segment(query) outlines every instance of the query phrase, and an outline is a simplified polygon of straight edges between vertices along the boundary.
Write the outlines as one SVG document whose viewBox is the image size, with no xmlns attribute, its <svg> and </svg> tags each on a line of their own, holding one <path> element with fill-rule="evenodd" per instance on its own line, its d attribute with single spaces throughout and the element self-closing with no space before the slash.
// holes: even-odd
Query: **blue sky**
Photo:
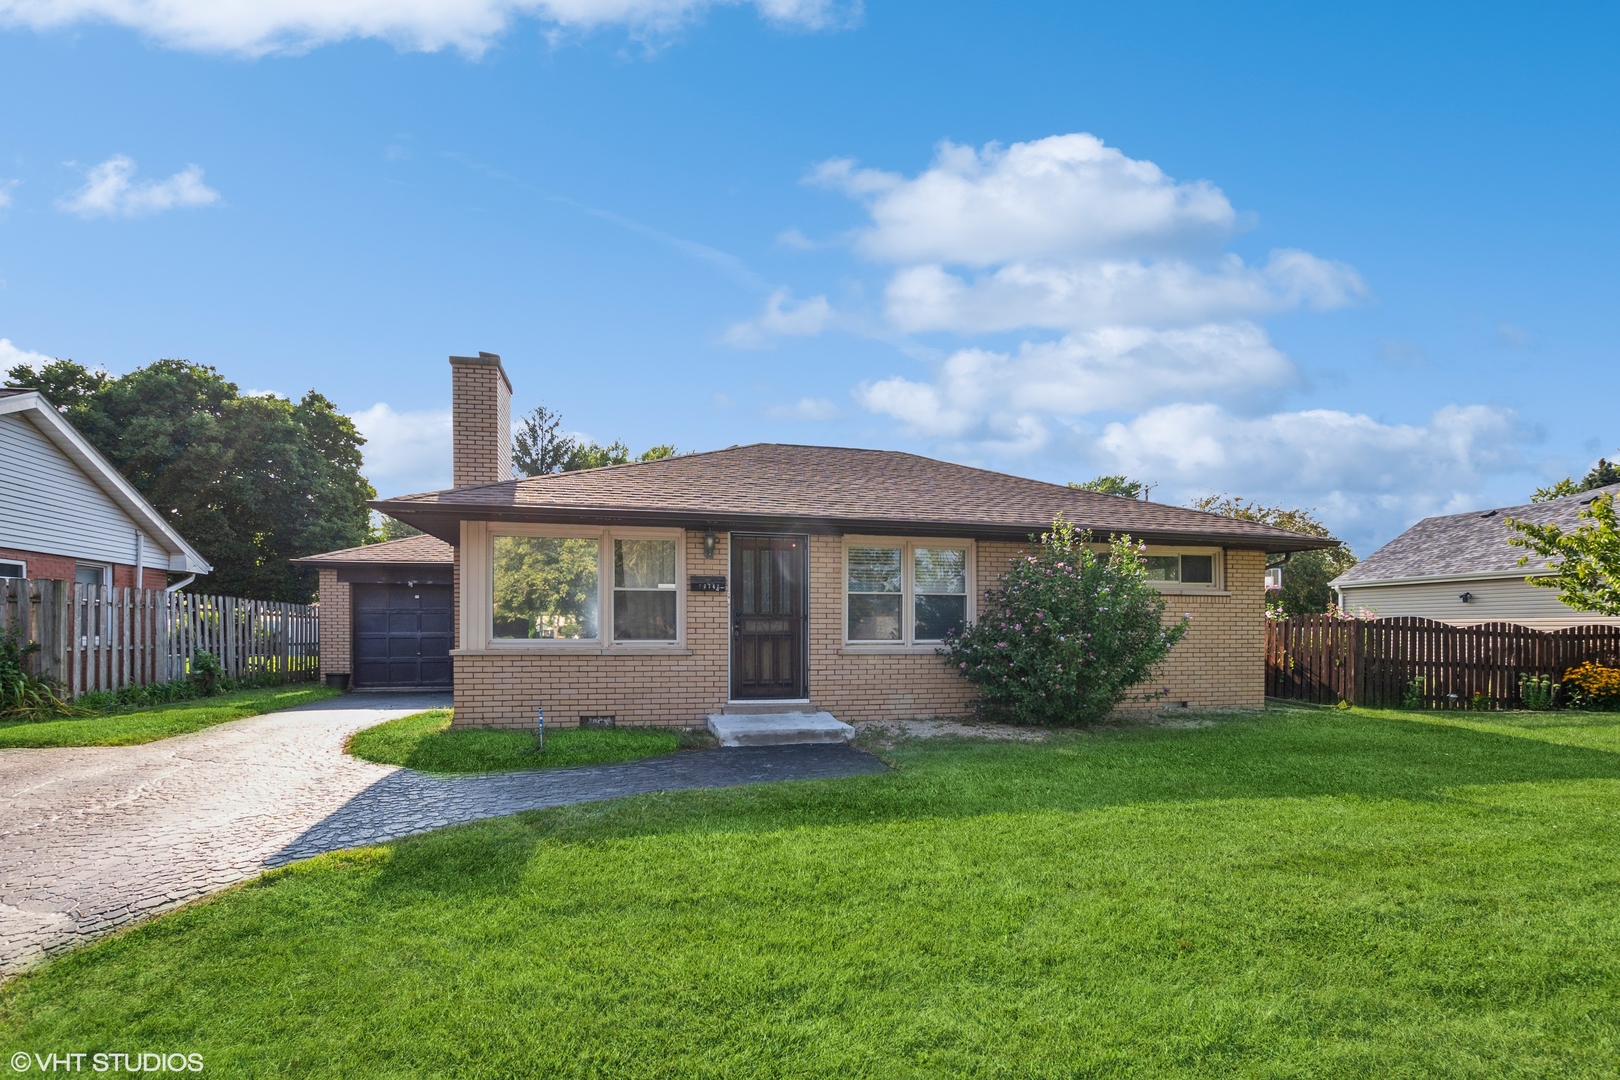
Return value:
<svg viewBox="0 0 1620 1080">
<path fill-rule="evenodd" d="M 522 409 L 543 402 L 591 438 L 702 449 L 766 439 L 905 449 L 1057 481 L 1124 470 L 1172 502 L 1213 491 L 1313 507 L 1363 555 L 1422 515 L 1509 503 L 1619 447 L 1615 335 L 1616 9 L 1593 6 L 1008 5 L 780 0 L 717 6 L 686 0 L 423 0 L 394 15 L 355 0 L 261 0 L 248 14 L 204 1 L 0 0 L 0 362 L 59 355 L 120 372 L 167 355 L 213 364 L 247 390 L 327 393 L 372 436 L 367 466 L 384 496 L 447 481 L 447 354 L 489 350 L 504 356 Z"/>
</svg>

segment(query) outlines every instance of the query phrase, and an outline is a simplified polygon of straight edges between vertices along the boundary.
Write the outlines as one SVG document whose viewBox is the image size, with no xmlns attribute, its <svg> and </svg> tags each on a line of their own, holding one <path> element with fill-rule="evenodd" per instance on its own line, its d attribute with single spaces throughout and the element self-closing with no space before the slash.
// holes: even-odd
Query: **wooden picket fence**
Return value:
<svg viewBox="0 0 1620 1080">
<path fill-rule="evenodd" d="M 1430 708 L 1467 707 L 1481 693 L 1493 708 L 1521 708 L 1520 675 L 1550 676 L 1557 682 L 1568 669 L 1587 661 L 1620 667 L 1620 626 L 1590 625 L 1545 632 L 1507 622 L 1460 627 L 1414 617 L 1363 620 L 1312 615 L 1267 621 L 1266 692 L 1269 697 L 1325 704 L 1400 705 L 1417 680 L 1422 679 L 1421 701 Z"/>
<path fill-rule="evenodd" d="M 318 606 L 176 592 L 92 586 L 48 579 L 0 579 L 0 626 L 41 647 L 32 659 L 36 672 L 56 678 L 74 699 L 90 691 L 111 690 L 187 677 L 198 652 L 214 654 L 228 677 L 277 676 L 288 682 L 315 679 L 318 671 Z"/>
</svg>

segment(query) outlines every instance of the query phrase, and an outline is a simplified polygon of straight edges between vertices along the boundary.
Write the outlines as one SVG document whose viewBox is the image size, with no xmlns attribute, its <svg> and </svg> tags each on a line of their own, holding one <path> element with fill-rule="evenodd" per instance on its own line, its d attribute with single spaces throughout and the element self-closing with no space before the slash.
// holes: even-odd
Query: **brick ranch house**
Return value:
<svg viewBox="0 0 1620 1080">
<path fill-rule="evenodd" d="M 530 727 L 541 705 L 549 725 L 612 717 L 617 724 L 693 725 L 728 707 L 788 706 L 829 711 L 843 721 L 967 713 L 975 692 L 934 652 L 945 629 L 975 619 L 983 595 L 1058 513 L 1101 538 L 1123 532 L 1143 542 L 1156 585 L 1170 598 L 1166 619 L 1192 615 L 1192 628 L 1148 686 L 1172 705 L 1255 708 L 1262 705 L 1265 555 L 1325 546 L 1333 542 L 1187 509 L 1094 493 L 896 452 L 761 443 L 649 462 L 513 480 L 510 447 L 510 384 L 498 356 L 452 357 L 453 489 L 378 501 L 374 507 L 432 536 L 377 547 L 363 568 L 364 551 L 321 556 L 322 611 L 360 611 L 343 591 L 388 562 L 431 553 L 437 567 L 449 553 L 456 726 Z M 397 651 L 407 659 L 420 618 L 402 609 Z M 342 644 L 323 641 L 323 663 L 347 663 Z"/>
</svg>

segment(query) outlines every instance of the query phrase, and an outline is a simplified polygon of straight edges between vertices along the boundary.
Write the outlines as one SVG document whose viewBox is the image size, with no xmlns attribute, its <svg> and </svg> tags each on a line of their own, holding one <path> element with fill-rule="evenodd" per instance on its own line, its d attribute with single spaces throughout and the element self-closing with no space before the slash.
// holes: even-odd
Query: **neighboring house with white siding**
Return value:
<svg viewBox="0 0 1620 1080">
<path fill-rule="evenodd" d="M 0 388 L 0 571 L 0 578 L 47 578 L 118 587 L 165 588 L 172 575 L 207 574 L 212 568 L 110 463 L 37 391 Z"/>
<path fill-rule="evenodd" d="M 1505 621 L 1544 630 L 1591 624 L 1620 625 L 1620 618 L 1577 611 L 1563 604 L 1554 589 L 1532 585 L 1527 578 L 1550 575 L 1547 560 L 1507 542 L 1515 533 L 1505 524 L 1508 517 L 1540 524 L 1555 524 L 1568 531 L 1583 524 L 1580 514 L 1596 496 L 1620 493 L 1618 484 L 1551 501 L 1424 519 L 1330 583 L 1347 613 L 1380 618 L 1415 616 L 1459 626 Z M 1518 561 L 1528 555 L 1528 562 L 1522 567 Z"/>
</svg>

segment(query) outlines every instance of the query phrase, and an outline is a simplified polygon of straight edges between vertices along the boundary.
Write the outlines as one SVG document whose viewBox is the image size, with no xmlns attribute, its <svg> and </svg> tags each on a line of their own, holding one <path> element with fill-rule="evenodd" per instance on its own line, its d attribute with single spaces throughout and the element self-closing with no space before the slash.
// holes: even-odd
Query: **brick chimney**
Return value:
<svg viewBox="0 0 1620 1080">
<path fill-rule="evenodd" d="M 511 387 L 498 354 L 481 352 L 475 357 L 450 356 L 449 360 L 452 370 L 452 484 L 456 487 L 512 480 L 511 413 Z"/>
</svg>

